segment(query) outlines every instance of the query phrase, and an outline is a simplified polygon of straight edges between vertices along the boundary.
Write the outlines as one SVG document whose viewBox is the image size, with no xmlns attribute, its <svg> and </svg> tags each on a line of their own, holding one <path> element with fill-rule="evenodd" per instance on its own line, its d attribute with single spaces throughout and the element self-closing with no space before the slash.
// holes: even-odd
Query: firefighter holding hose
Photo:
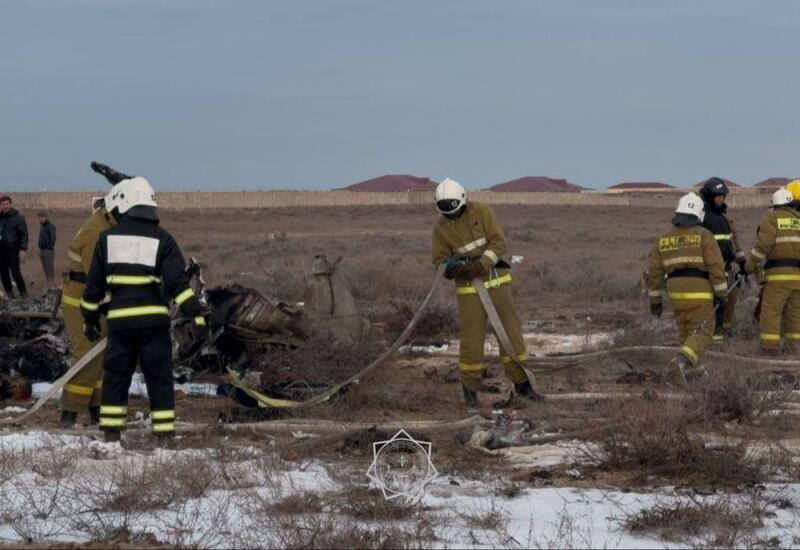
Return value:
<svg viewBox="0 0 800 550">
<path fill-rule="evenodd" d="M 454 280 L 459 312 L 460 337 L 459 368 L 465 403 L 470 407 L 478 407 L 478 392 L 486 367 L 484 356 L 484 344 L 488 314 L 472 282 L 477 279 L 481 281 L 501 322 L 516 357 L 512 358 L 501 343 L 501 360 L 506 376 L 513 383 L 516 395 L 535 401 L 542 398 L 533 388 L 524 369 L 519 365 L 528 358 L 520 320 L 515 308 L 511 291 L 510 265 L 502 259 L 506 246 L 506 238 L 494 212 L 489 206 L 476 202 L 467 202 L 465 190 L 457 181 L 447 178 L 438 185 L 435 193 L 436 207 L 441 216 L 434 225 L 432 241 L 432 260 L 436 266 L 446 263 L 445 277 Z"/>
</svg>

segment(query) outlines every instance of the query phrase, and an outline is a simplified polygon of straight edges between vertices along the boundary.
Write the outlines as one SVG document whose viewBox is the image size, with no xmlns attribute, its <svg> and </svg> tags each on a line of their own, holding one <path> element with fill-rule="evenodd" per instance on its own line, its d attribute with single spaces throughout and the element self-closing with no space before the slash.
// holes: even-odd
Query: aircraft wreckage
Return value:
<svg viewBox="0 0 800 550">
<path fill-rule="evenodd" d="M 337 271 L 341 258 L 332 263 L 324 256 L 315 256 L 311 270 L 305 277 L 305 290 L 302 302 L 293 304 L 263 295 L 259 291 L 236 284 L 207 289 L 200 264 L 192 257 L 187 269 L 191 285 L 209 312 L 209 338 L 204 341 L 194 341 L 187 320 L 172 316 L 174 374 L 177 381 L 184 382 L 204 373 L 230 373 L 241 386 L 245 380 L 253 389 L 260 389 L 259 357 L 268 347 L 301 348 L 315 339 L 326 339 L 345 344 L 361 341 L 369 334 L 370 326 L 366 318 L 359 312 L 349 284 Z M 59 310 L 59 291 L 50 288 L 44 296 L 23 301 L 0 301 L 0 399 L 28 400 L 31 396 L 31 385 L 36 382 L 52 382 L 68 371 L 71 362 L 70 352 Z M 227 395 L 246 406 L 258 406 L 256 400 L 230 384 L 219 384 L 218 395 Z M 282 397 L 281 386 L 289 387 L 292 381 L 275 383 L 273 379 L 268 385 L 271 393 Z"/>
</svg>

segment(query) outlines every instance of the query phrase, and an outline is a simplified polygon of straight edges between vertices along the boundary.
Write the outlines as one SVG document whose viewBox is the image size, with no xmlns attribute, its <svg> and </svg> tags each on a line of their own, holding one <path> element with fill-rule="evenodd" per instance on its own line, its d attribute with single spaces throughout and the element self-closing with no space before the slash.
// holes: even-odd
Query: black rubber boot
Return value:
<svg viewBox="0 0 800 550">
<path fill-rule="evenodd" d="M 100 410 L 100 406 L 89 406 L 90 424 L 95 425 L 99 424 Z"/>
<path fill-rule="evenodd" d="M 536 402 L 545 400 L 544 398 L 534 390 L 529 380 L 524 382 L 519 384 L 514 384 L 515 392 L 517 396 Z"/>
<path fill-rule="evenodd" d="M 464 386 L 462 386 L 463 393 L 465 402 L 468 408 L 479 408 L 479 402 L 477 392 L 470 390 Z"/>
<path fill-rule="evenodd" d="M 121 442 L 121 430 L 115 430 L 117 429 L 111 430 L 104 430 L 104 439 L 106 443 Z"/>
<path fill-rule="evenodd" d="M 74 427 L 76 423 L 77 419 L 77 413 L 70 411 L 62 411 L 59 424 L 61 428 L 70 429 Z"/>
</svg>

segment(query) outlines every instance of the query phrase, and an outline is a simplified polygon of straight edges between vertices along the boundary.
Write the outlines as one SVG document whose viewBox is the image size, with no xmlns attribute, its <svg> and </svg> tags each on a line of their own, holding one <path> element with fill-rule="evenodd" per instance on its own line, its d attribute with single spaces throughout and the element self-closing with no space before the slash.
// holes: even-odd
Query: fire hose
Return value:
<svg viewBox="0 0 800 550">
<path fill-rule="evenodd" d="M 232 384 L 257 401 L 261 407 L 272 407 L 298 409 L 314 406 L 327 401 L 344 388 L 352 384 L 358 383 L 361 378 L 385 364 L 406 341 L 418 323 L 430 302 L 444 275 L 444 265 L 437 272 L 430 289 L 419 307 L 406 327 L 389 348 L 371 363 L 341 383 L 332 386 L 320 393 L 306 400 L 296 401 L 281 398 L 271 397 L 252 389 L 245 384 L 237 372 L 228 367 L 228 371 L 231 376 Z"/>
<path fill-rule="evenodd" d="M 678 352 L 680 348 L 669 346 L 627 346 L 580 353 L 544 356 L 529 356 L 523 363 L 514 351 L 511 343 L 482 280 L 476 279 L 471 283 L 476 290 L 502 350 L 517 364 L 523 368 L 535 385 L 534 374 L 550 374 L 563 370 L 584 366 L 601 358 L 619 353 L 642 352 Z M 443 277 L 444 267 L 438 270 L 430 289 L 407 326 L 390 347 L 371 363 L 343 382 L 334 385 L 307 400 L 299 401 L 269 396 L 250 388 L 232 368 L 228 368 L 233 385 L 258 402 L 260 407 L 300 409 L 317 405 L 327 401 L 344 388 L 355 383 L 371 372 L 383 366 L 406 341 L 421 318 Z M 756 364 L 778 366 L 800 366 L 800 360 L 767 359 L 713 351 L 707 351 L 708 357 Z M 555 365 L 550 368 L 532 368 L 532 366 Z"/>
</svg>

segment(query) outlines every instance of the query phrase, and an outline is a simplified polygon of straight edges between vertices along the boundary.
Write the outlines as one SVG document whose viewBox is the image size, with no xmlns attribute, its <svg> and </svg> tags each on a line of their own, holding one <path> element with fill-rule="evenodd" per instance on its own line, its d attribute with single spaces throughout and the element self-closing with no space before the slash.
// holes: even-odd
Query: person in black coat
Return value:
<svg viewBox="0 0 800 550">
<path fill-rule="evenodd" d="M 54 252 L 56 241 L 56 227 L 49 219 L 48 215 L 45 211 L 41 211 L 38 215 L 40 226 L 38 244 L 40 260 L 45 274 L 47 284 L 52 284 L 55 277 L 54 270 Z"/>
<path fill-rule="evenodd" d="M 14 295 L 12 283 L 12 277 L 22 298 L 26 298 L 27 294 L 25 282 L 21 272 L 20 264 L 25 258 L 28 245 L 28 232 L 25 219 L 17 210 L 12 207 L 12 199 L 8 196 L 1 196 L 0 201 L 0 279 L 7 296 L 13 299 Z"/>
</svg>

